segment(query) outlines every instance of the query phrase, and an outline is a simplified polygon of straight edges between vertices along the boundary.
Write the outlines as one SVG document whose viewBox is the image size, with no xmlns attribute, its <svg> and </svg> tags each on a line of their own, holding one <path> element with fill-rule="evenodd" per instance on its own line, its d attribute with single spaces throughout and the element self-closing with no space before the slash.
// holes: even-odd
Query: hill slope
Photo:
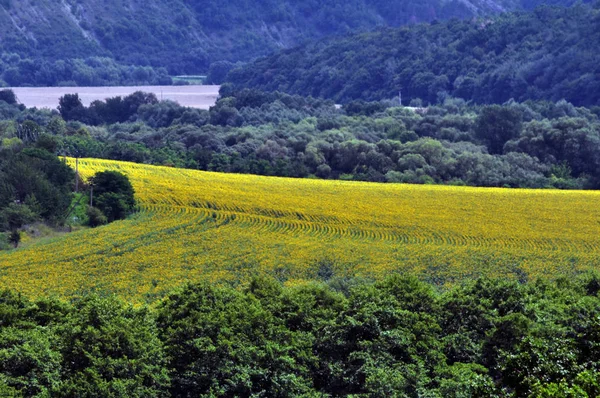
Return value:
<svg viewBox="0 0 600 398">
<path fill-rule="evenodd" d="M 220 1 L 176 0 L 157 0 L 149 2 L 138 0 L 110 0 L 99 2 L 90 0 L 32 1 L 0 0 L 0 52 L 16 53 L 29 58 L 40 57 L 52 59 L 83 58 L 90 56 L 109 56 L 124 64 L 166 66 L 172 74 L 205 72 L 210 63 L 217 60 L 239 61 L 266 54 L 277 48 L 289 47 L 308 39 L 389 25 L 394 26 L 410 23 L 457 17 L 463 18 L 535 6 L 542 0 L 393 0 L 353 0 L 345 2 L 304 0 L 299 2 L 288 0 L 271 0 L 256 2 L 245 0 Z M 573 0 L 554 0 L 563 4 L 571 4 Z"/>
<path fill-rule="evenodd" d="M 516 100 L 541 99 L 556 101 L 564 98 L 577 105 L 599 105 L 600 93 L 600 2 L 593 7 L 581 5 L 566 9 L 543 7 L 529 13 L 506 14 L 494 19 L 480 19 L 468 21 L 455 21 L 391 29 L 328 40 L 281 52 L 231 72 L 228 79 L 240 87 L 251 87 L 333 99 L 339 102 L 346 102 L 354 99 L 377 100 L 396 97 L 401 88 L 405 103 L 417 97 L 431 104 L 450 95 L 481 103 L 502 103 L 512 98 Z"/>
<path fill-rule="evenodd" d="M 142 209 L 136 217 L 101 228 L 74 233 L 62 238 L 35 244 L 25 249 L 0 254 L 0 282 L 3 286 L 18 289 L 31 296 L 53 293 L 65 296 L 77 295 L 89 290 L 113 292 L 135 301 L 150 300 L 186 280 L 205 280 L 236 283 L 247 280 L 253 275 L 265 273 L 292 284 L 301 280 L 359 276 L 378 278 L 395 272 L 410 273 L 434 283 L 445 284 L 481 275 L 524 279 L 543 275 L 570 274 L 600 266 L 600 253 L 598 192 L 516 190 L 321 181 L 213 173 L 101 160 L 80 160 L 82 175 L 88 177 L 99 170 L 114 169 L 129 174 Z"/>
</svg>

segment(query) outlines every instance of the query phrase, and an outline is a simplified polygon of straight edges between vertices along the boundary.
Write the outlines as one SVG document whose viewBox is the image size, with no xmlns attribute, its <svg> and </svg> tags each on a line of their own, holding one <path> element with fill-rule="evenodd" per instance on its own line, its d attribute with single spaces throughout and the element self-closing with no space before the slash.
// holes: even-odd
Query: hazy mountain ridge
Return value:
<svg viewBox="0 0 600 398">
<path fill-rule="evenodd" d="M 239 86 L 333 99 L 338 102 L 346 102 L 357 99 L 378 100 L 396 97 L 401 89 L 406 104 L 417 98 L 426 103 L 437 103 L 449 95 L 481 103 L 502 103 L 512 98 L 518 101 L 533 100 L 567 100 L 578 105 L 599 105 L 600 96 L 600 1 L 593 6 L 581 5 L 568 8 L 554 7 L 540 7 L 531 12 L 508 13 L 498 17 L 424 24 L 411 27 L 391 28 L 338 38 L 331 38 L 280 52 L 234 70 L 229 75 L 229 81 Z"/>
<path fill-rule="evenodd" d="M 219 60 L 239 61 L 267 54 L 279 48 L 291 47 L 310 39 L 367 30 L 380 26 L 391 26 L 456 17 L 461 18 L 532 7 L 541 1 L 487 0 L 435 0 L 415 1 L 352 0 L 347 2 L 304 0 L 300 2 L 269 0 L 259 3 L 246 0 L 234 0 L 225 4 L 214 0 L 201 2 L 197 0 L 159 0 L 148 2 L 137 0 L 109 0 L 102 2 L 87 0 L 62 0 L 58 3 L 47 0 L 0 0 L 0 52 L 15 53 L 27 58 L 41 57 L 53 60 L 94 56 L 108 56 L 124 64 L 166 66 L 172 74 L 206 71 L 211 62 Z M 571 0 L 559 0 L 571 4 Z"/>
</svg>

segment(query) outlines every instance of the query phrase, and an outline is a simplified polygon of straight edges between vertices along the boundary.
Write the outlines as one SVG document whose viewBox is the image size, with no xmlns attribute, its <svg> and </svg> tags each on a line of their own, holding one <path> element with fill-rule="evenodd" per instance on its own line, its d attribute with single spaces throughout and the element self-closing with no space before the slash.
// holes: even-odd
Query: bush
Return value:
<svg viewBox="0 0 600 398">
<path fill-rule="evenodd" d="M 130 214 L 133 209 L 128 203 L 125 195 L 109 192 L 99 196 L 96 200 L 96 206 L 105 216 L 108 222 L 124 219 Z"/>
<path fill-rule="evenodd" d="M 0 251 L 2 250 L 6 250 L 10 249 L 8 237 L 9 237 L 7 233 L 0 233 Z"/>
<path fill-rule="evenodd" d="M 17 99 L 15 94 L 12 90 L 8 89 L 2 89 L 4 90 L 0 90 L 0 101 L 3 101 L 9 104 L 9 105 L 13 105 L 17 104 Z"/>
<path fill-rule="evenodd" d="M 22 227 L 23 225 L 34 221 L 37 219 L 38 215 L 29 208 L 29 206 L 22 204 L 11 203 L 5 208 L 0 212 L 0 224 L 4 224 L 5 228 L 9 230 L 15 230 Z"/>
<path fill-rule="evenodd" d="M 49 333 L 45 328 L 38 326 L 31 328 L 17 327 L 13 326 L 0 329 L 0 371 L 4 379 L 0 381 L 0 396 L 4 397 L 9 396 L 48 396 L 50 389 L 60 382 L 61 357 L 56 348 L 56 339 L 53 333 Z M 12 388 L 16 388 L 21 393 L 14 395 L 6 395 L 1 386 L 2 381 Z"/>
<path fill-rule="evenodd" d="M 88 221 L 88 225 L 93 228 L 97 227 L 98 226 L 104 225 L 108 223 L 108 219 L 101 210 L 95 207 L 89 207 L 87 211 Z"/>
<path fill-rule="evenodd" d="M 94 190 L 96 207 L 106 216 L 108 222 L 126 218 L 134 209 L 135 205 L 134 190 L 127 176 L 121 173 L 113 171 L 98 172 L 90 181 Z"/>
</svg>

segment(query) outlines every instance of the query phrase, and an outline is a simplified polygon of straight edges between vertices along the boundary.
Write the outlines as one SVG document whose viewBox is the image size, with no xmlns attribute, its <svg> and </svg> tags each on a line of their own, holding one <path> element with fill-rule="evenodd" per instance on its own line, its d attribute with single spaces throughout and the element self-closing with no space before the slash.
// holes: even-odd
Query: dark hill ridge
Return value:
<svg viewBox="0 0 600 398">
<path fill-rule="evenodd" d="M 112 58 L 121 64 L 166 66 L 171 74 L 206 72 L 210 63 L 218 60 L 239 61 L 267 54 L 277 49 L 291 47 L 307 40 L 386 26 L 392 26 L 457 17 L 464 18 L 532 7 L 542 0 L 350 0 L 342 2 L 337 0 L 266 0 L 262 1 L 232 0 L 226 2 L 214 0 L 107 0 L 103 1 L 81 0 L 0 0 L 0 53 L 17 53 L 23 58 L 67 59 L 100 56 Z M 564 4 L 573 0 L 557 0 Z"/>
<path fill-rule="evenodd" d="M 229 74 L 229 81 L 240 87 L 250 87 L 270 91 L 279 90 L 288 93 L 330 98 L 338 102 L 346 102 L 357 99 L 376 100 L 396 97 L 400 88 L 407 105 L 411 99 L 419 98 L 426 103 L 435 103 L 450 95 L 481 103 L 502 103 L 512 98 L 518 101 L 540 99 L 556 101 L 563 98 L 577 105 L 599 105 L 600 94 L 600 2 L 593 6 L 580 5 L 569 8 L 542 7 L 530 12 L 511 13 L 492 18 L 481 18 L 459 21 L 436 22 L 329 39 L 280 52 L 233 71 Z"/>
</svg>

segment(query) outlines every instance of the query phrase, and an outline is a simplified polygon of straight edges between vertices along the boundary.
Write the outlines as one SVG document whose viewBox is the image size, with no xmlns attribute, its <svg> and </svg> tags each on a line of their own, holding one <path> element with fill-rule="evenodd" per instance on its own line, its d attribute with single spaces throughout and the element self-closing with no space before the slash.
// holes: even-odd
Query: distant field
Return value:
<svg viewBox="0 0 600 398">
<path fill-rule="evenodd" d="M 170 100 L 175 101 L 184 106 L 203 109 L 207 109 L 215 103 L 218 96 L 219 86 L 190 85 L 188 86 L 134 86 L 104 87 L 19 87 L 11 88 L 15 93 L 19 101 L 28 107 L 47 108 L 57 108 L 59 103 L 59 98 L 66 94 L 78 93 L 84 105 L 88 106 L 91 102 L 117 96 L 125 96 L 137 91 L 141 91 L 154 93 L 158 99 Z"/>
<path fill-rule="evenodd" d="M 47 241 L 40 241 L 24 249 L 0 254 L 0 286 L 18 289 L 31 296 L 54 294 L 68 297 L 91 291 L 114 292 L 132 301 L 150 301 L 187 280 L 206 280 L 236 284 L 246 282 L 251 275 L 262 273 L 271 275 L 288 284 L 302 283 L 306 280 L 356 276 L 377 278 L 394 273 L 408 273 L 440 285 L 448 285 L 464 279 L 485 275 L 523 280 L 543 276 L 571 275 L 600 266 L 600 192 L 505 189 L 384 184 L 280 178 L 214 173 L 102 160 L 85 159 L 80 161 L 82 176 L 87 177 L 100 170 L 113 169 L 127 173 L 133 182 L 142 211 L 131 219 L 93 230 L 85 230 Z"/>
<path fill-rule="evenodd" d="M 186 82 L 189 84 L 202 85 L 204 81 L 205 81 L 207 76 L 205 75 L 181 75 L 179 76 L 174 76 L 173 78 L 173 82 L 177 83 L 182 82 Z"/>
</svg>

